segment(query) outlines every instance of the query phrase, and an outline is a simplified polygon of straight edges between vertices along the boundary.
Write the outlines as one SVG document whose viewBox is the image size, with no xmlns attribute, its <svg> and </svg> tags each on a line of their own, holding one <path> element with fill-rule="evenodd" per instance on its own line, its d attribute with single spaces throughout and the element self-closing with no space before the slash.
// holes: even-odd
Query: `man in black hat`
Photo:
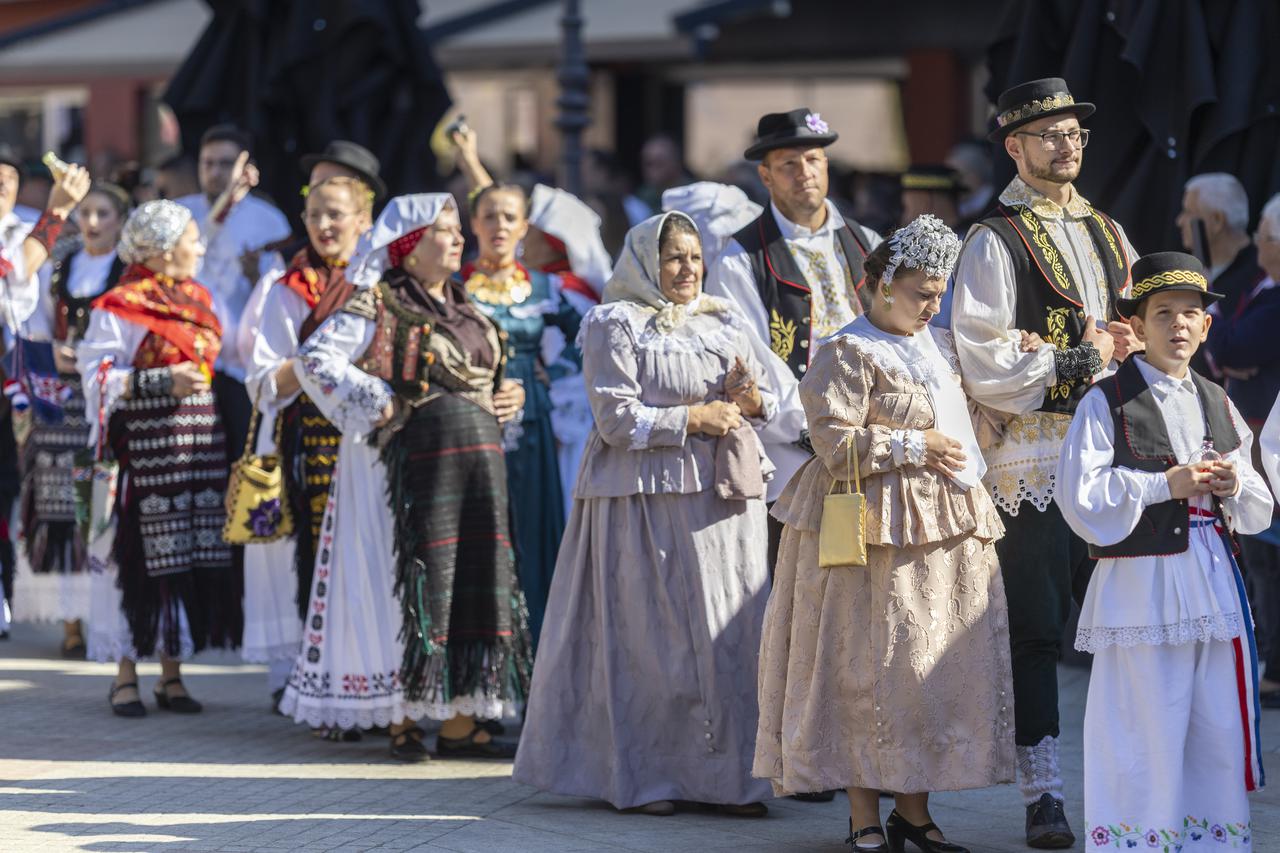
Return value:
<svg viewBox="0 0 1280 853">
<path fill-rule="evenodd" d="M 997 544 L 1009 605 L 1019 783 L 1027 806 L 1027 844 L 1041 848 L 1069 847 L 1075 841 L 1065 817 L 1058 757 L 1059 722 L 1056 671 L 1073 594 L 1081 598 L 1093 566 L 1085 542 L 1072 533 L 1051 499 L 1055 490 L 1055 470 L 1075 406 L 1097 377 L 1140 345 L 1116 312 L 1116 303 L 1129 286 L 1133 250 L 1120 227 L 1081 196 L 1074 188 L 1090 133 L 1079 122 L 1095 110 L 1092 104 L 1076 102 L 1061 78 L 1032 81 L 1004 92 L 998 100 L 995 130 L 989 135 L 1015 162 L 1018 173 L 968 236 L 955 271 L 952 323 L 966 391 L 1003 426 L 1002 434 L 988 442 L 986 483 L 1000 511 L 1007 533 Z M 1036 333 L 1049 344 L 1029 353 L 1019 348 L 1019 330 Z"/>
<path fill-rule="evenodd" d="M 839 213 L 828 198 L 828 163 L 825 149 L 839 137 L 818 114 L 801 107 L 790 112 L 765 115 L 758 123 L 757 140 L 745 151 L 744 158 L 758 162 L 758 173 L 772 201 L 757 219 L 736 234 L 707 275 L 706 291 L 733 299 L 748 317 L 755 349 L 781 402 L 778 415 L 761 434 L 767 453 L 777 468 L 767 498 L 774 501 L 794 472 L 809 456 L 805 416 L 796 389 L 819 342 L 865 312 L 873 288 L 864 287 L 863 258 L 882 241 L 878 235 Z M 769 518 L 770 565 L 776 555 L 780 524 Z"/>
<path fill-rule="evenodd" d="M 6 144 L 0 144 L 0 324 L 12 329 L 27 318 L 36 307 L 39 295 L 35 272 L 46 262 L 67 218 L 87 193 L 90 185 L 90 176 L 82 166 L 72 165 L 52 184 L 43 212 L 34 225 L 23 221 L 14 211 L 19 192 L 22 162 L 16 151 Z"/>
<path fill-rule="evenodd" d="M 958 210 L 958 201 L 963 190 L 959 174 L 947 165 L 918 164 L 910 167 L 900 178 L 902 211 L 900 219 L 902 225 L 908 224 L 921 215 L 929 214 L 937 217 L 950 227 L 957 230 L 960 237 L 965 236 L 959 229 L 960 216 Z"/>
</svg>

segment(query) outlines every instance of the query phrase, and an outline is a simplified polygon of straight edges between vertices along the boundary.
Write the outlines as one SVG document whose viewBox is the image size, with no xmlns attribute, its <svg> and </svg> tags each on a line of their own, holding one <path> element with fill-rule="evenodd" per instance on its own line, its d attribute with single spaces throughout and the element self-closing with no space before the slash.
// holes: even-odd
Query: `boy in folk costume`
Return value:
<svg viewBox="0 0 1280 853">
<path fill-rule="evenodd" d="M 1054 496 L 1066 520 L 1099 561 L 1085 597 L 1075 647 L 1095 655 L 1085 717 L 1085 809 L 1089 849 L 1138 847 L 1165 850 L 1250 850 L 1252 834 L 1246 793 L 1263 786 L 1257 723 L 1257 662 L 1252 620 L 1230 533 L 1257 533 L 1270 524 L 1273 500 L 1261 476 L 1250 465 L 1253 435 L 1222 389 L 1189 369 L 1189 361 L 1207 336 L 1211 319 L 1204 309 L 1222 295 L 1210 292 L 1202 264 L 1190 255 L 1166 251 L 1135 261 L 1131 296 L 1116 303 L 1147 350 L 1131 356 L 1114 375 L 1098 381 L 1082 400 L 1071 424 L 1056 474 L 1062 489 Z"/>
</svg>

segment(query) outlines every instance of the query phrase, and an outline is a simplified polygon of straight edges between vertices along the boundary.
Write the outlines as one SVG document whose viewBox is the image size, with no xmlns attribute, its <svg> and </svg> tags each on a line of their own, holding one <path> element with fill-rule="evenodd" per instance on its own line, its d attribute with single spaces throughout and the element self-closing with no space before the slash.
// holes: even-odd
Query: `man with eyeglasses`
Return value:
<svg viewBox="0 0 1280 853">
<path fill-rule="evenodd" d="M 995 206 L 970 230 L 955 271 L 952 325 L 967 393 L 983 407 L 987 426 L 984 451 L 989 471 L 984 480 L 998 506 L 1007 533 L 996 545 L 1009 604 L 1018 776 L 1026 807 L 1026 837 L 1029 847 L 1066 848 L 1075 842 L 1065 814 L 1058 758 L 1059 715 L 1056 669 L 1073 596 L 1082 598 L 1093 566 L 1085 542 L 1072 533 L 1053 501 L 1055 469 L 1074 410 L 1093 381 L 1140 346 L 1114 304 L 1130 285 L 1130 262 L 1137 257 L 1119 225 L 1091 205 L 1074 187 L 1089 136 L 1079 121 L 1094 112 L 1094 105 L 1075 101 L 1062 78 L 1031 81 L 1003 92 L 997 102 L 996 128 L 989 136 L 1016 164 L 1018 174 L 1001 193 Z M 1047 344 L 1031 352 L 1019 345 L 1022 332 L 1037 333 Z"/>
</svg>

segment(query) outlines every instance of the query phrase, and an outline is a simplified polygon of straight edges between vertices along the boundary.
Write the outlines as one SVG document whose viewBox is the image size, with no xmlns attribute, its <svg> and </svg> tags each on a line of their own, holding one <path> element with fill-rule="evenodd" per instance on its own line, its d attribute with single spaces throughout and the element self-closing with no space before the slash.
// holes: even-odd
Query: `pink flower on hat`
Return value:
<svg viewBox="0 0 1280 853">
<path fill-rule="evenodd" d="M 829 126 L 821 117 L 819 113 L 810 113 L 805 116 L 805 122 L 808 129 L 815 133 L 821 134 L 825 134 L 829 132 Z"/>
</svg>

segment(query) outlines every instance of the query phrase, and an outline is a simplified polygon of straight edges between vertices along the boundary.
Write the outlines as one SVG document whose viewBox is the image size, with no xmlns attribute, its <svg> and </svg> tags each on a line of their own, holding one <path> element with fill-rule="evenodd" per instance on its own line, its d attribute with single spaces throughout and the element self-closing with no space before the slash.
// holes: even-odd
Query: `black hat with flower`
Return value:
<svg viewBox="0 0 1280 853">
<path fill-rule="evenodd" d="M 831 130 L 819 113 L 812 112 L 806 106 L 788 112 L 767 114 L 758 121 L 756 141 L 744 153 L 744 158 L 751 161 L 761 161 L 769 151 L 781 148 L 802 147 L 825 147 L 838 140 L 838 134 Z"/>
</svg>

